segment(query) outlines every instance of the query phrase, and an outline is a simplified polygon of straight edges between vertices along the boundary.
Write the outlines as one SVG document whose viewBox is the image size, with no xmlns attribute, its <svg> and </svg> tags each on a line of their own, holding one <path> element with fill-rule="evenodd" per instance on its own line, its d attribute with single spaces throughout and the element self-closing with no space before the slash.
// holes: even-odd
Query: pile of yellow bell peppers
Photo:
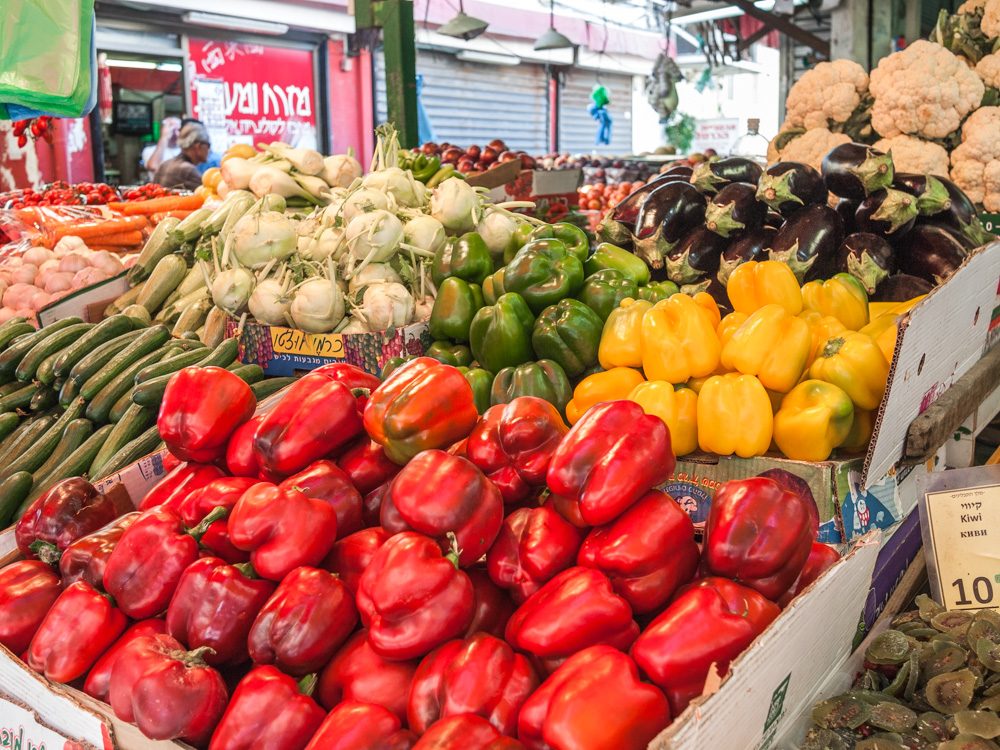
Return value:
<svg viewBox="0 0 1000 750">
<path fill-rule="evenodd" d="M 635 400 L 647 413 L 659 415 L 669 427 L 675 453 L 681 456 L 698 450 L 750 458 L 776 449 L 793 460 L 824 461 L 838 448 L 845 453 L 863 451 L 871 437 L 874 415 L 883 397 L 896 342 L 898 320 L 922 298 L 903 303 L 869 303 L 863 285 L 846 273 L 800 287 L 789 267 L 781 262 L 765 261 L 743 263 L 731 275 L 726 289 L 734 311 L 724 317 L 710 294 L 677 294 L 654 304 L 644 300 L 624 299 L 606 320 L 599 348 L 601 371 L 584 378 L 576 387 L 566 413 L 571 424 L 597 402 L 619 399 Z"/>
</svg>

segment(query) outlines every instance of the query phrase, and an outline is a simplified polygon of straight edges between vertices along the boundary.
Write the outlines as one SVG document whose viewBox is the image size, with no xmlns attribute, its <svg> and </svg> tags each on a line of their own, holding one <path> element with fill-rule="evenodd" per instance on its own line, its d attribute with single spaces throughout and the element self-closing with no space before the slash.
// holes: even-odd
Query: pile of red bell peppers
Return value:
<svg viewBox="0 0 1000 750">
<path fill-rule="evenodd" d="M 816 543 L 817 511 L 808 485 L 783 471 L 722 485 L 714 498 L 701 545 L 688 515 L 658 488 L 675 467 L 665 423 L 629 400 L 597 404 L 569 430 L 554 407 L 539 398 L 521 397 L 477 415 L 471 388 L 459 370 L 422 357 L 396 370 L 385 382 L 347 364 L 321 367 L 291 385 L 270 412 L 259 416 L 249 387 L 226 369 L 183 369 L 168 384 L 157 424 L 176 465 L 130 514 L 81 478 L 65 481 L 37 499 L 15 528 L 22 560 L 0 570 L 0 642 L 50 680 L 77 685 L 156 740 L 177 739 L 212 750 L 508 749 L 641 750 L 699 694 L 713 663 L 720 674 L 775 618 L 784 604 L 837 560 L 835 551 Z"/>
</svg>

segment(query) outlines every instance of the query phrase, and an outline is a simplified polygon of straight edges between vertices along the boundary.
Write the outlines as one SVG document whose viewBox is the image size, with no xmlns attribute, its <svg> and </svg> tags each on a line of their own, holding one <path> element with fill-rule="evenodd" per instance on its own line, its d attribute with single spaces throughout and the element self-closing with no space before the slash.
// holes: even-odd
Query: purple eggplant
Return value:
<svg viewBox="0 0 1000 750">
<path fill-rule="evenodd" d="M 827 198 L 827 189 L 822 177 L 817 171 L 807 164 L 795 162 L 779 162 L 767 168 L 758 182 L 757 198 L 768 205 L 771 209 L 786 217 L 808 204 L 826 203 Z"/>
<path fill-rule="evenodd" d="M 768 225 L 764 225 L 758 229 L 745 233 L 740 237 L 730 242 L 722 254 L 716 279 L 725 287 L 732 272 L 738 265 L 751 260 L 766 260 L 766 249 L 771 245 L 778 230 Z"/>
<path fill-rule="evenodd" d="M 756 185 L 744 182 L 733 182 L 722 188 L 710 201 L 705 212 L 705 225 L 712 231 L 726 238 L 734 237 L 762 226 L 767 215 L 767 206 L 756 199 Z"/>
<path fill-rule="evenodd" d="M 769 209 L 766 213 L 764 221 L 764 225 L 772 228 L 777 229 L 781 227 L 785 220 L 784 216 L 777 212 Z"/>
<path fill-rule="evenodd" d="M 836 273 L 837 251 L 844 237 L 843 223 L 835 210 L 824 204 L 813 204 L 802 209 L 789 218 L 773 238 L 768 249 L 768 258 L 786 263 L 801 283 L 816 279 L 824 279 Z"/>
<path fill-rule="evenodd" d="M 651 192 L 669 182 L 687 182 L 687 176 L 680 174 L 664 174 L 635 190 L 627 196 L 613 208 L 608 211 L 597 228 L 597 233 L 600 240 L 625 247 L 630 245 L 642 203 Z"/>
<path fill-rule="evenodd" d="M 966 252 L 976 249 L 979 245 L 966 234 L 964 234 L 952 225 L 937 221 L 934 216 L 929 219 L 918 218 L 917 225 L 921 225 L 938 227 L 949 233 L 963 247 Z"/>
<path fill-rule="evenodd" d="M 756 184 L 763 173 L 762 167 L 755 161 L 742 157 L 729 157 L 720 159 L 705 161 L 698 164 L 694 167 L 690 182 L 703 192 L 713 193 L 725 186 L 732 183 L 740 182 Z"/>
<path fill-rule="evenodd" d="M 917 200 L 914 196 L 899 190 L 890 188 L 873 193 L 860 202 L 855 215 L 856 223 L 860 231 L 884 235 L 902 235 L 912 227 L 918 215 Z"/>
<path fill-rule="evenodd" d="M 660 173 L 659 177 L 674 176 L 684 177 L 689 180 L 693 172 L 692 167 L 684 164 L 678 164 L 673 166 Z"/>
<path fill-rule="evenodd" d="M 897 262 L 900 272 L 915 276 L 935 285 L 940 284 L 952 274 L 963 263 L 966 253 L 961 244 L 948 232 L 940 227 L 925 225 L 917 225 L 895 243 Z"/>
<path fill-rule="evenodd" d="M 903 302 L 929 292 L 933 289 L 933 285 L 922 278 L 906 274 L 897 273 L 884 280 L 870 299 L 873 302 Z"/>
<path fill-rule="evenodd" d="M 888 187 L 892 183 L 894 176 L 894 169 L 891 156 L 868 146 L 856 143 L 846 143 L 833 148 L 823 159 L 821 172 L 827 189 L 839 197 L 860 200 L 877 191 Z"/>
<path fill-rule="evenodd" d="M 965 193 L 952 181 L 943 177 L 935 176 L 934 179 L 942 185 L 947 192 L 950 201 L 947 207 L 940 212 L 933 215 L 933 221 L 952 228 L 953 231 L 961 233 L 971 242 L 973 247 L 978 247 L 996 240 L 996 236 L 991 233 L 982 225 L 975 206 Z"/>
<path fill-rule="evenodd" d="M 843 221 L 845 232 L 849 234 L 859 231 L 857 227 L 855 215 L 860 202 L 851 199 L 839 198 L 834 207 L 836 211 Z"/>
<path fill-rule="evenodd" d="M 910 173 L 896 173 L 892 188 L 900 190 L 916 198 L 916 205 L 920 215 L 928 217 L 933 216 L 947 210 L 951 204 L 951 196 L 941 179 L 933 175 L 925 175 Z"/>
<path fill-rule="evenodd" d="M 896 263 L 893 248 L 885 239 L 876 234 L 860 232 L 847 235 L 839 247 L 837 254 L 837 271 L 848 273 L 858 279 L 864 286 L 868 294 L 872 296 L 879 284 L 896 271 Z"/>
<path fill-rule="evenodd" d="M 686 182 L 671 181 L 661 185 L 647 195 L 640 209 L 634 233 L 634 252 L 653 268 L 664 266 L 664 257 L 680 240 L 684 235 L 704 220 L 706 208 L 706 199 L 694 186 Z"/>
<path fill-rule="evenodd" d="M 689 284 L 709 275 L 713 275 L 718 271 L 721 256 L 729 241 L 710 230 L 703 225 L 699 225 L 685 234 L 681 239 L 666 255 L 667 277 L 679 285 Z"/>
</svg>

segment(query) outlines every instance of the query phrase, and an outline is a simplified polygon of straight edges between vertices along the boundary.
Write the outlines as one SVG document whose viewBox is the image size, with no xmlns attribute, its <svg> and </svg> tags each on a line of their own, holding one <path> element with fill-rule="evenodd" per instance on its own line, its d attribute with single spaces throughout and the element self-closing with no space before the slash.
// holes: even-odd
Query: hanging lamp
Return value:
<svg viewBox="0 0 1000 750">
<path fill-rule="evenodd" d="M 437 29 L 438 33 L 448 36 L 462 39 L 467 41 L 477 37 L 486 31 L 488 23 L 480 19 L 467 15 L 464 11 L 464 0 L 459 0 L 459 12 L 455 17 Z"/>
<path fill-rule="evenodd" d="M 576 46 L 570 39 L 563 34 L 557 31 L 554 26 L 554 0 L 550 0 L 550 28 L 538 38 L 533 47 L 534 51 L 540 51 L 571 48 Z"/>
</svg>

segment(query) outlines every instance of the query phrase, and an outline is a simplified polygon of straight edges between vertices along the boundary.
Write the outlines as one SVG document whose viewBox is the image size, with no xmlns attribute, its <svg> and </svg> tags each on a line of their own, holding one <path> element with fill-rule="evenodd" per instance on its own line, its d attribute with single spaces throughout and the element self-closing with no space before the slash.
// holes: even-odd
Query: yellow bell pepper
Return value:
<svg viewBox="0 0 1000 750">
<path fill-rule="evenodd" d="M 873 433 L 875 413 L 874 411 L 855 408 L 853 421 L 847 437 L 838 447 L 843 451 L 849 453 L 863 453 L 867 451 L 870 439 Z"/>
<path fill-rule="evenodd" d="M 835 385 L 818 380 L 809 379 L 799 384 L 784 397 L 780 408 L 774 418 L 774 439 L 780 451 L 790 459 L 816 462 L 828 459 L 834 449 L 847 438 L 854 420 L 854 405 L 846 393 Z"/>
<path fill-rule="evenodd" d="M 566 406 L 567 421 L 573 425 L 589 409 L 597 403 L 626 399 L 634 388 L 645 381 L 642 374 L 636 370 L 624 367 L 616 367 L 586 377 L 577 384 L 573 393 L 573 397 Z"/>
<path fill-rule="evenodd" d="M 813 310 L 805 310 L 798 316 L 809 324 L 812 340 L 812 344 L 806 367 L 810 367 L 826 341 L 848 330 L 841 321 L 832 316 L 822 314 Z"/>
<path fill-rule="evenodd" d="M 860 332 L 869 336 L 875 341 L 887 362 L 891 362 L 894 354 L 898 336 L 898 326 L 900 315 L 890 312 L 881 315 L 862 328 Z"/>
<path fill-rule="evenodd" d="M 646 414 L 659 416 L 668 427 L 673 452 L 678 456 L 684 455 L 694 452 L 698 447 L 697 416 L 697 394 L 690 388 L 680 387 L 675 390 L 673 385 L 665 381 L 647 381 L 636 386 L 628 395 L 628 400 L 638 403 Z"/>
<path fill-rule="evenodd" d="M 900 315 L 909 311 L 925 298 L 928 295 L 924 294 L 903 302 L 869 302 L 869 308 L 870 318 L 872 321 L 884 314 L 890 312 Z"/>
<path fill-rule="evenodd" d="M 766 389 L 755 376 L 736 373 L 710 377 L 704 384 L 698 396 L 697 415 L 699 445 L 703 451 L 724 455 L 734 454 L 746 458 L 763 454 L 770 448 L 773 426 L 772 408 Z"/>
<path fill-rule="evenodd" d="M 610 314 L 604 325 L 599 345 L 598 358 L 600 365 L 606 370 L 618 367 L 641 367 L 643 363 L 643 355 L 641 331 L 643 318 L 646 312 L 653 307 L 650 301 L 626 298 Z"/>
<path fill-rule="evenodd" d="M 747 313 L 739 312 L 732 312 L 723 317 L 717 327 L 717 333 L 720 343 L 721 348 L 724 350 L 729 340 L 737 329 L 745 323 L 749 316 Z"/>
<path fill-rule="evenodd" d="M 700 394 L 702 388 L 705 382 L 711 377 L 718 374 L 725 374 L 725 372 L 716 372 L 711 375 L 695 378 L 690 378 L 683 386 L 693 390 L 696 394 Z"/>
<path fill-rule="evenodd" d="M 839 273 L 825 281 L 816 280 L 807 283 L 800 289 L 805 310 L 814 310 L 825 316 L 835 317 L 849 330 L 858 331 L 869 322 L 868 298 L 862 283 L 852 275 L 845 273 Z"/>
<path fill-rule="evenodd" d="M 749 314 L 767 304 L 779 304 L 792 315 L 798 315 L 802 309 L 802 296 L 798 281 L 790 268 L 782 262 L 770 261 L 749 261 L 740 265 L 732 272 L 727 285 L 727 293 L 735 311 Z"/>
<path fill-rule="evenodd" d="M 719 364 L 720 347 L 715 328 L 704 308 L 685 294 L 677 294 L 655 304 L 643 317 L 641 329 L 642 367 L 649 380 L 663 380 L 676 384 L 683 383 L 693 377 L 705 376 L 713 372 Z"/>
<path fill-rule="evenodd" d="M 875 341 L 868 335 L 858 332 L 846 332 L 828 340 L 810 368 L 810 377 L 836 385 L 846 392 L 856 407 L 869 410 L 877 408 L 884 394 L 888 377 L 889 365 Z"/>
<path fill-rule="evenodd" d="M 756 375 L 765 388 L 786 394 L 797 384 L 805 368 L 812 345 L 812 336 L 808 324 L 800 318 L 790 314 L 780 305 L 768 304 L 753 312 L 741 327 L 733 332 L 721 354 L 722 366 L 749 375 Z"/>
<path fill-rule="evenodd" d="M 721 313 L 717 303 L 713 297 L 706 292 L 698 292 L 691 297 L 708 315 L 711 324 L 715 329 L 721 321 Z"/>
</svg>

